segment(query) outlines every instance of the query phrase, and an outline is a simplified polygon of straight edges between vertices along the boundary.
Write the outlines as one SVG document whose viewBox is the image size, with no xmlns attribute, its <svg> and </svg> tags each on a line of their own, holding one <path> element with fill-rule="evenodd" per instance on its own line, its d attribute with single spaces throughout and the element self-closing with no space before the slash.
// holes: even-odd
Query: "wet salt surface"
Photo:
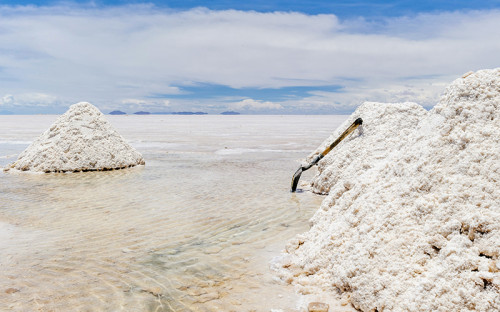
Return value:
<svg viewBox="0 0 500 312">
<path fill-rule="evenodd" d="M 210 116 L 106 116 L 111 123 L 146 159 L 146 166 L 117 171 L 64 174 L 0 174 L 0 307 L 14 311 L 53 310 L 221 311 L 269 311 L 273 309 L 294 310 L 298 299 L 292 288 L 276 281 L 268 262 L 283 249 L 287 240 L 308 229 L 308 220 L 321 203 L 324 197 L 307 192 L 296 194 L 289 193 L 290 179 L 299 165 L 297 161 L 316 148 L 347 116 Z M 20 152 L 55 120 L 57 116 L 0 116 L 0 168 L 15 160 Z M 305 180 L 314 174 L 312 169 L 301 177 Z"/>
</svg>

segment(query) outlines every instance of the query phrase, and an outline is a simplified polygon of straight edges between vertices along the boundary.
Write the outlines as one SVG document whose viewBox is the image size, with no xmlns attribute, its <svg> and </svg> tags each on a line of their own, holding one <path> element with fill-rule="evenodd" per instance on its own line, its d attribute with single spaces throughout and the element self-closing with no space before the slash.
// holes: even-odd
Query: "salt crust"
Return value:
<svg viewBox="0 0 500 312">
<path fill-rule="evenodd" d="M 88 102 L 81 102 L 71 106 L 67 112 L 59 117 L 51 127 L 42 134 L 25 150 L 19 156 L 15 162 L 7 166 L 5 170 L 14 169 L 23 171 L 44 172 L 64 172 L 87 171 L 119 169 L 145 164 L 144 158 L 117 133 L 97 108 Z"/>
<path fill-rule="evenodd" d="M 375 115 L 396 104 L 380 108 L 373 104 L 364 104 L 339 131 L 362 113 L 365 120 L 361 133 L 355 134 L 329 159 L 313 182 L 314 188 L 320 191 L 329 190 L 329 194 L 311 220 L 311 230 L 292 239 L 287 245 L 279 271 L 280 278 L 294 284 L 302 294 L 328 291 L 334 296 L 340 292 L 344 293 L 355 307 L 363 311 L 500 311 L 500 68 L 469 73 L 454 81 L 448 88 L 438 104 L 429 113 L 422 113 L 420 107 L 412 111 L 407 104 L 401 104 L 393 117 L 371 118 L 363 111 L 373 107 Z M 332 159 L 340 155 L 360 164 L 351 168 L 348 161 Z M 385 123 L 391 118 L 399 121 L 406 120 L 406 116 L 413 120 L 408 123 Z M 377 133 L 369 132 L 370 122 L 373 130 L 387 132 Z M 416 126 L 413 119 L 417 116 L 422 117 Z M 367 158 L 366 165 L 361 161 L 355 156 Z"/>
</svg>

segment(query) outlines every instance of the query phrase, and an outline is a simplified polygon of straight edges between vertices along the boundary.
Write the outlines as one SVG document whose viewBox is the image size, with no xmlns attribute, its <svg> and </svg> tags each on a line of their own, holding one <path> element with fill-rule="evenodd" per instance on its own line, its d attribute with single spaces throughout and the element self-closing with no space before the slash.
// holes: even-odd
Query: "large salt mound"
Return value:
<svg viewBox="0 0 500 312">
<path fill-rule="evenodd" d="M 299 291 L 306 293 L 321 291 L 331 292 L 333 297 L 339 291 L 350 294 L 350 302 L 361 311 L 500 311 L 500 69 L 479 71 L 456 80 L 447 89 L 441 100 L 405 139 L 406 143 L 367 170 L 340 177 L 318 211 L 311 220 L 312 226 L 309 232 L 300 235 L 288 243 L 280 272 L 282 278 L 296 285 Z M 349 187 L 333 191 L 348 180 Z"/>
<path fill-rule="evenodd" d="M 24 171 L 45 172 L 65 172 L 119 169 L 144 164 L 143 156 L 133 148 L 116 132 L 97 108 L 88 102 L 81 102 L 71 106 L 67 112 L 59 117 L 53 125 L 36 139 L 27 149 L 20 154 L 16 162 L 7 166 L 6 170 L 15 169 Z"/>
<path fill-rule="evenodd" d="M 414 129 L 427 111 L 417 104 L 408 102 L 404 103 L 385 103 L 365 102 L 345 122 L 308 157 L 308 163 L 340 136 L 341 132 L 346 129 L 360 116 L 363 120 L 363 125 L 359 127 L 357 131 L 345 139 L 318 163 L 318 172 L 311 182 L 312 190 L 317 193 L 327 194 L 332 186 L 337 184 L 342 176 L 346 177 L 357 176 L 357 172 L 365 171 L 373 167 L 378 160 L 386 158 L 391 151 L 398 150 L 405 141 L 409 131 Z M 343 182 L 347 185 L 341 185 L 348 188 L 350 184 L 347 180 Z"/>
</svg>

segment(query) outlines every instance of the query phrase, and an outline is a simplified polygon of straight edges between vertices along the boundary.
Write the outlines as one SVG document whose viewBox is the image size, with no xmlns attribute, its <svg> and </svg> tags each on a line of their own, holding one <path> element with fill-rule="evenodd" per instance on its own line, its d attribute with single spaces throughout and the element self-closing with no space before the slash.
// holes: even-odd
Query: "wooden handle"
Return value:
<svg viewBox="0 0 500 312">
<path fill-rule="evenodd" d="M 360 125 L 364 122 L 362 120 L 361 118 L 357 118 L 332 144 L 326 149 L 321 153 L 321 157 L 320 159 L 327 155 L 330 151 L 351 133 Z"/>
</svg>

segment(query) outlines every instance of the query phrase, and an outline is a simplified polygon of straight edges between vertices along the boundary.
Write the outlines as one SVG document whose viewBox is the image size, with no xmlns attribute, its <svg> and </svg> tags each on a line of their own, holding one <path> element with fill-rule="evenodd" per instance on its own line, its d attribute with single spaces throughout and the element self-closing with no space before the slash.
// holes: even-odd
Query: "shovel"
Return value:
<svg viewBox="0 0 500 312">
<path fill-rule="evenodd" d="M 337 145 L 360 125 L 363 123 L 362 118 L 357 118 L 335 141 L 320 154 L 315 157 L 310 164 L 306 165 L 307 166 L 302 166 L 297 170 L 293 176 L 291 186 L 291 192 L 295 192 L 302 172 L 307 170 L 318 163 L 321 159 L 325 156 Z"/>
</svg>

